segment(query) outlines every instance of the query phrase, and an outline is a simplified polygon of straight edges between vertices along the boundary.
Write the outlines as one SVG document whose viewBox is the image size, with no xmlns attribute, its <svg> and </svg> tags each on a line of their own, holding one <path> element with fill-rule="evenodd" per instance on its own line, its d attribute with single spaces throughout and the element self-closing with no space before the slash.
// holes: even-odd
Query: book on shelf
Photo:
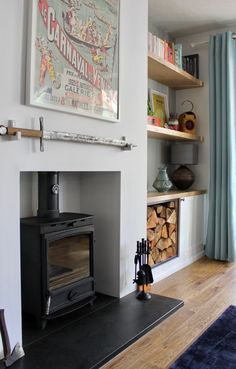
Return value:
<svg viewBox="0 0 236 369">
<path fill-rule="evenodd" d="M 181 69 L 183 68 L 182 61 L 182 44 L 176 44 L 174 45 L 175 59 L 175 65 L 179 67 Z"/>
<path fill-rule="evenodd" d="M 193 55 L 189 55 L 183 56 L 183 69 L 190 74 L 196 78 L 199 78 L 199 54 L 191 54 Z"/>
<path fill-rule="evenodd" d="M 148 32 L 148 50 L 149 52 L 153 52 L 153 36 L 151 32 Z"/>
<path fill-rule="evenodd" d="M 171 63 L 178 66 L 180 68 L 182 68 L 182 45 L 180 44 L 176 44 L 173 42 L 164 40 L 155 35 L 150 32 L 148 34 L 148 51 L 155 56 Z"/>
</svg>

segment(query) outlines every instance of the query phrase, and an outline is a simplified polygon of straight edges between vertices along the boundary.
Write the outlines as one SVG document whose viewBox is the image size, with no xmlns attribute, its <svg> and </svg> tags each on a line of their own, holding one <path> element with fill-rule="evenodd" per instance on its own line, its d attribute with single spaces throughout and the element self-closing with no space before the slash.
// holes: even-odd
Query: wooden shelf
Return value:
<svg viewBox="0 0 236 369">
<path fill-rule="evenodd" d="M 196 78 L 171 63 L 156 57 L 149 53 L 148 56 L 148 77 L 151 79 L 168 86 L 176 90 L 203 87 L 204 85 L 203 81 Z M 202 143 L 205 137 L 183 132 L 147 124 L 147 129 L 148 137 L 151 138 L 170 141 L 193 141 Z M 147 204 L 150 205 L 166 201 L 205 194 L 206 194 L 207 190 L 189 190 L 183 191 L 175 190 L 171 190 L 167 192 L 149 192 L 147 196 Z"/>
<path fill-rule="evenodd" d="M 202 87 L 204 86 L 204 83 L 200 80 L 194 77 L 188 73 L 169 62 L 156 57 L 149 53 L 148 56 L 148 78 L 154 80 L 170 87 L 177 90 L 182 89 Z"/>
<path fill-rule="evenodd" d="M 147 205 L 150 205 L 162 202 L 163 201 L 167 201 L 181 198 L 186 197 L 195 196 L 203 194 L 206 194 L 207 191 L 205 190 L 189 190 L 181 191 L 176 190 L 176 191 L 171 190 L 167 192 L 158 192 L 156 191 L 152 192 L 148 192 L 147 197 Z"/>
<path fill-rule="evenodd" d="M 177 131 L 148 124 L 147 125 L 148 138 L 152 138 L 165 140 L 172 141 L 196 141 L 202 143 L 204 140 L 203 136 L 199 136 L 179 131 Z"/>
</svg>

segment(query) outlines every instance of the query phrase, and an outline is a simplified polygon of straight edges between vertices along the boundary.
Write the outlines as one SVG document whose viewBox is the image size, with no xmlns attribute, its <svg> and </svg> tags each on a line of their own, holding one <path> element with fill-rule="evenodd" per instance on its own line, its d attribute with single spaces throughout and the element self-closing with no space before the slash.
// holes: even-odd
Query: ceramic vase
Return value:
<svg viewBox="0 0 236 369">
<path fill-rule="evenodd" d="M 171 176 L 172 181 L 175 186 L 179 189 L 181 190 L 185 190 L 189 188 L 194 182 L 195 178 L 194 174 L 189 168 L 184 165 L 181 165 L 180 167 L 175 170 Z"/>
<path fill-rule="evenodd" d="M 157 176 L 153 184 L 153 187 L 159 192 L 165 192 L 169 190 L 172 186 L 172 182 L 169 179 L 167 172 L 167 168 L 165 167 L 161 168 L 159 168 L 159 171 Z"/>
</svg>

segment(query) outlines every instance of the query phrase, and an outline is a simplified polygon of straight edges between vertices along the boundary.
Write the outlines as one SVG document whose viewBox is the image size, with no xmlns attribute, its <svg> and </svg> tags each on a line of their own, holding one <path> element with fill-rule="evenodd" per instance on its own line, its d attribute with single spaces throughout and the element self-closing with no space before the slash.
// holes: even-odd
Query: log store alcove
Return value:
<svg viewBox="0 0 236 369">
<path fill-rule="evenodd" d="M 169 201 L 151 205 L 147 207 L 147 239 L 149 240 L 150 250 L 149 264 L 153 267 L 154 266 L 170 260 L 178 256 L 178 234 L 179 212 L 179 200 L 177 199 L 175 200 Z"/>
</svg>

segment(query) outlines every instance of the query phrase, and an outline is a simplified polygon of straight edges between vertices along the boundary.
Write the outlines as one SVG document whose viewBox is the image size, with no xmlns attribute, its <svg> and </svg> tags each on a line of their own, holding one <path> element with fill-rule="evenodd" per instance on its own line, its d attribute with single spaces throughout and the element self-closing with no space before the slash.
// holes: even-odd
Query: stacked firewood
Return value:
<svg viewBox="0 0 236 369">
<path fill-rule="evenodd" d="M 149 241 L 150 250 L 149 263 L 152 266 L 159 263 L 163 262 L 172 257 L 176 256 L 177 252 L 177 214 L 178 200 L 169 202 L 150 206 L 148 206 L 147 211 L 147 238 Z"/>
</svg>

